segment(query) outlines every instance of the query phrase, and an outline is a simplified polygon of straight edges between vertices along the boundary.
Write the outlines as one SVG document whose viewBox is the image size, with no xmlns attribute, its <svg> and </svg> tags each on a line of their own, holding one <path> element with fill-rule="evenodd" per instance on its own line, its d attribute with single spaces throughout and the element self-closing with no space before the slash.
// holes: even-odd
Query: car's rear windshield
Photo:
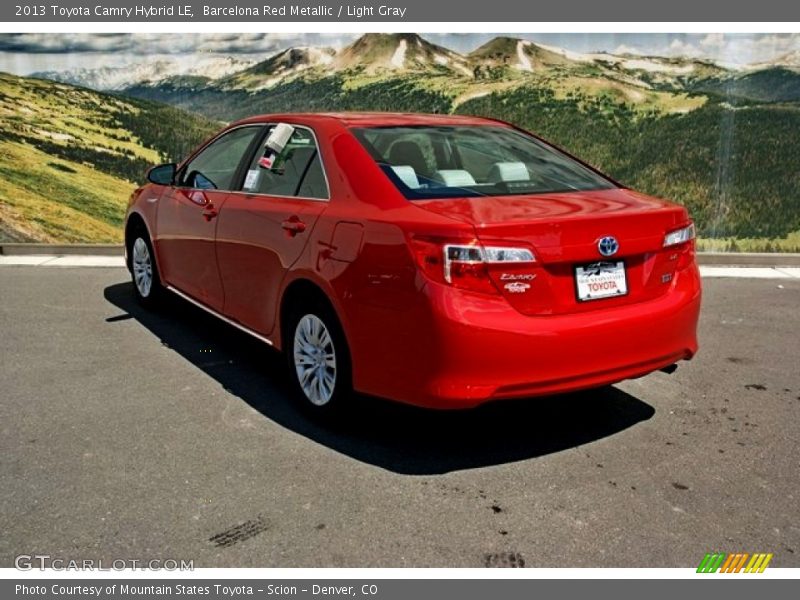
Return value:
<svg viewBox="0 0 800 600">
<path fill-rule="evenodd" d="M 510 128 L 499 126 L 389 126 L 385 127 L 353 128 L 353 133 L 407 199 L 413 200 L 481 196 L 495 196 L 607 189 L 615 187 L 610 181 L 538 139 Z"/>
</svg>

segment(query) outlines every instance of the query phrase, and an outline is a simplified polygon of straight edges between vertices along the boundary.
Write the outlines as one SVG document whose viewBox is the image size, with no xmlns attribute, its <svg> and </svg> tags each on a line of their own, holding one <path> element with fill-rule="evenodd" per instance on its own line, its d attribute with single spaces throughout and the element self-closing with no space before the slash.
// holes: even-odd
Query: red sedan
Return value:
<svg viewBox="0 0 800 600">
<path fill-rule="evenodd" d="M 125 229 L 127 261 L 139 300 L 150 305 L 167 289 L 286 353 L 299 400 L 310 410 L 326 414 L 345 405 L 351 390 L 426 407 L 447 408 L 470 407 L 495 399 L 543 395 L 601 386 L 665 369 L 696 354 L 701 285 L 695 259 L 694 228 L 685 208 L 629 190 L 559 149 L 509 124 L 471 116 L 377 114 L 285 114 L 254 117 L 228 126 L 181 163 L 157 166 L 148 173 L 149 183 L 132 194 Z"/>
</svg>

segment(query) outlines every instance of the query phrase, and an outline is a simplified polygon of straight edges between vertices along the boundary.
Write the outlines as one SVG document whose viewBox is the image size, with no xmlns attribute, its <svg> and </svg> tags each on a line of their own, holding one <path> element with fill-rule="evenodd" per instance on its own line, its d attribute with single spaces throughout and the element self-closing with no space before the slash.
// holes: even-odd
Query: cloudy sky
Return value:
<svg viewBox="0 0 800 600">
<path fill-rule="evenodd" d="M 190 60 L 199 53 L 205 56 L 238 56 L 249 59 L 260 59 L 290 46 L 305 45 L 342 47 L 361 34 L 283 34 L 267 33 L 223 34 L 183 34 L 179 36 L 164 34 L 73 34 L 29 33 L 25 34 L 0 34 L 0 70 L 21 75 L 47 70 L 61 70 L 82 67 L 121 66 L 154 59 L 167 58 Z M 765 62 L 791 52 L 800 52 L 800 34 L 610 34 L 602 33 L 582 34 L 558 33 L 536 34 L 493 33 L 489 34 L 428 34 L 421 34 L 428 40 L 460 52 L 467 52 L 498 35 L 510 35 L 579 52 L 593 52 L 598 51 L 666 56 L 686 56 L 710 59 L 731 66 Z"/>
</svg>

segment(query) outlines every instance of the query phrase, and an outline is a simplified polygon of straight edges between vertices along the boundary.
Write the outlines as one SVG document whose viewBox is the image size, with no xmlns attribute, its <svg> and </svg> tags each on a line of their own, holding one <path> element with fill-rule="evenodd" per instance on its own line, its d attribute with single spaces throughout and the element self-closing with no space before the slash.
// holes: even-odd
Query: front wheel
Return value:
<svg viewBox="0 0 800 600">
<path fill-rule="evenodd" d="M 347 345 L 339 323 L 331 309 L 321 305 L 310 309 L 298 311 L 289 321 L 286 349 L 289 359 L 289 365 L 296 395 L 304 409 L 310 413 L 325 416 L 341 413 L 346 406 L 351 390 L 350 360 Z"/>
<path fill-rule="evenodd" d="M 151 307 L 157 302 L 161 289 L 161 284 L 153 253 L 152 246 L 146 234 L 136 233 L 129 248 L 131 273 L 136 297 L 143 305 Z"/>
</svg>

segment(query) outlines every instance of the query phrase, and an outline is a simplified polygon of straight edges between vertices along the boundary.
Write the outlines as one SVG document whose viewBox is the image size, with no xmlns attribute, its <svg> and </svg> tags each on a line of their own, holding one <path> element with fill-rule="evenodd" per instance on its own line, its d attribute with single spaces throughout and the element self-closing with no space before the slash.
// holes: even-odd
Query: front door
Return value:
<svg viewBox="0 0 800 600">
<path fill-rule="evenodd" d="M 260 126 L 248 126 L 234 129 L 223 134 L 207 145 L 182 167 L 176 176 L 175 184 L 166 191 L 159 201 L 157 217 L 157 249 L 162 278 L 165 282 L 219 312 L 224 304 L 224 294 L 214 246 L 218 217 L 234 184 L 242 162 L 256 136 L 264 129 Z"/>
</svg>

